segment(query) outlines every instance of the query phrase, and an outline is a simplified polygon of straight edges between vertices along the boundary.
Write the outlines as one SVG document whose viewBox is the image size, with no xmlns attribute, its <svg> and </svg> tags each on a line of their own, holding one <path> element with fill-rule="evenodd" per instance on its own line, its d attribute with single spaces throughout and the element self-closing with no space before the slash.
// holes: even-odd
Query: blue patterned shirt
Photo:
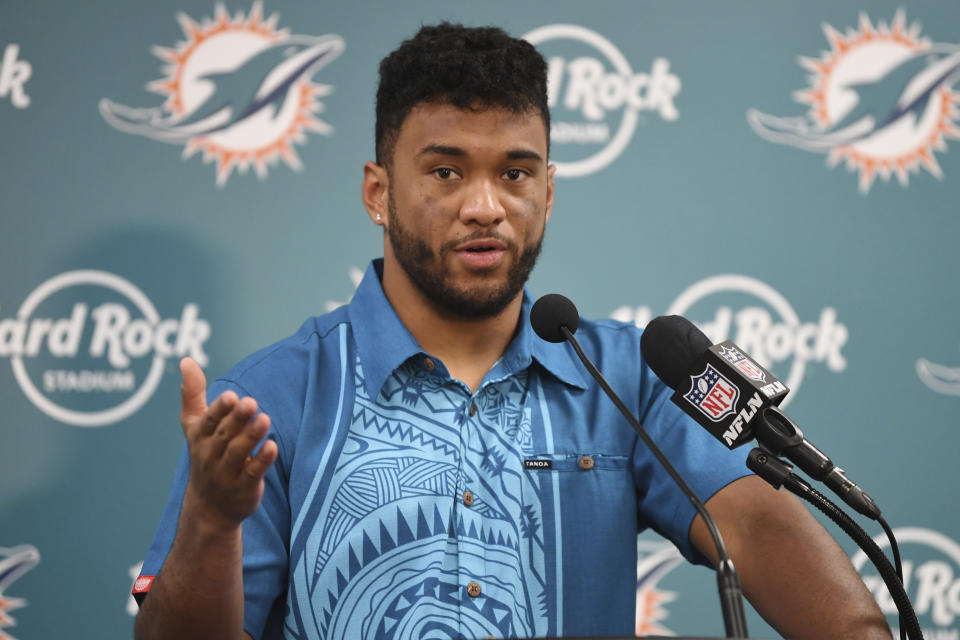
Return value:
<svg viewBox="0 0 960 640">
<path fill-rule="evenodd" d="M 569 345 L 540 341 L 529 326 L 530 299 L 526 294 L 517 334 L 475 392 L 451 377 L 441 361 L 424 352 L 393 311 L 380 286 L 381 261 L 373 262 L 349 306 L 306 322 L 298 333 L 245 359 L 209 389 L 210 400 L 228 388 L 255 398 L 272 419 L 271 433 L 280 455 L 268 473 L 261 507 L 243 524 L 245 628 L 254 638 L 323 639 L 496 638 L 574 635 L 631 635 L 634 623 L 637 532 L 650 526 L 672 541 L 690 561 L 702 561 L 687 539 L 694 510 L 581 365 Z M 670 402 L 668 390 L 642 361 L 637 328 L 613 321 L 582 322 L 577 334 L 582 346 L 703 500 L 746 472 L 742 453 L 730 453 Z M 183 452 L 169 502 L 143 567 L 143 576 L 156 575 L 172 545 L 190 461 Z"/>
</svg>

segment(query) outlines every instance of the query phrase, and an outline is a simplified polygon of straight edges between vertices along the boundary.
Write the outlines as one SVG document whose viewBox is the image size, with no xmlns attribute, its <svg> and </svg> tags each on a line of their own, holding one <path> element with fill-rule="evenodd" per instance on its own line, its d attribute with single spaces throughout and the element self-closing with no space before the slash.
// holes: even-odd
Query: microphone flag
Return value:
<svg viewBox="0 0 960 640">
<path fill-rule="evenodd" d="M 690 371 L 688 384 L 678 383 L 671 400 L 731 450 L 753 440 L 751 422 L 761 409 L 770 406 L 778 406 L 790 390 L 769 371 L 750 358 L 732 341 L 727 340 L 707 348 Z"/>
</svg>

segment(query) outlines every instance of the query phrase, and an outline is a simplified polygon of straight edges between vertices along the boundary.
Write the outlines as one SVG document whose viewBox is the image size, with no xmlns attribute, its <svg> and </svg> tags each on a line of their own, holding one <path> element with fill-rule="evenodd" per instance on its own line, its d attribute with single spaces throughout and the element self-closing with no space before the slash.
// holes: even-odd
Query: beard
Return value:
<svg viewBox="0 0 960 640">
<path fill-rule="evenodd" d="M 480 319 L 496 316 L 521 292 L 535 264 L 541 250 L 543 234 L 533 243 L 520 248 L 516 244 L 487 231 L 480 230 L 464 238 L 445 243 L 441 247 L 438 254 L 400 222 L 391 192 L 388 199 L 390 223 L 387 227 L 387 234 L 393 252 L 401 266 L 411 280 L 429 300 L 443 310 L 460 317 Z M 501 283 L 489 283 L 463 287 L 457 287 L 444 265 L 446 256 L 453 251 L 456 245 L 473 240 L 495 238 L 505 244 L 506 250 L 513 258 L 505 281 Z"/>
</svg>

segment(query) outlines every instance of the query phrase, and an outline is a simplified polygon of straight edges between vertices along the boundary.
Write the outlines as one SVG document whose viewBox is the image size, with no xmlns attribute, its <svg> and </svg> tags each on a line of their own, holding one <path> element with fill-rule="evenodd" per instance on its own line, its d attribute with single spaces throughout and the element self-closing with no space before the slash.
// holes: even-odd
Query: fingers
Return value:
<svg viewBox="0 0 960 640">
<path fill-rule="evenodd" d="M 278 448 L 276 443 L 272 440 L 266 440 L 256 456 L 247 460 L 245 464 L 245 473 L 249 475 L 252 479 L 258 480 L 262 478 L 270 466 L 278 458 Z"/>
<path fill-rule="evenodd" d="M 229 469 L 239 472 L 254 449 L 267 433 L 270 425 L 270 418 L 265 414 L 261 413 L 243 427 L 228 443 L 223 454 L 223 460 Z"/>
<path fill-rule="evenodd" d="M 225 417 L 235 408 L 239 400 L 238 396 L 233 391 L 229 390 L 224 392 L 214 400 L 203 416 L 199 430 L 197 435 L 205 437 L 212 435 Z"/>
<path fill-rule="evenodd" d="M 226 448 L 233 440 L 239 436 L 257 412 L 257 403 L 252 397 L 245 397 L 238 400 L 230 411 L 221 419 L 216 422 L 216 426 L 211 436 L 210 453 L 215 457 L 223 456 Z M 229 402 L 229 395 L 223 399 L 225 404 Z"/>
<path fill-rule="evenodd" d="M 182 378 L 181 391 L 182 416 L 184 422 L 189 418 L 201 417 L 207 409 L 206 400 L 206 380 L 203 372 L 199 365 L 191 358 L 185 357 L 180 362 L 180 369 Z"/>
<path fill-rule="evenodd" d="M 258 507 L 264 488 L 263 477 L 278 455 L 277 443 L 267 439 L 255 456 L 250 456 L 270 429 L 270 418 L 264 413 L 257 414 L 259 404 L 251 397 L 240 398 L 233 390 L 226 390 L 207 406 L 206 401 L 206 379 L 198 364 L 189 358 L 185 358 L 180 362 L 182 379 L 182 404 L 181 421 L 190 455 L 190 478 L 188 486 L 214 520 L 238 525 Z"/>
</svg>

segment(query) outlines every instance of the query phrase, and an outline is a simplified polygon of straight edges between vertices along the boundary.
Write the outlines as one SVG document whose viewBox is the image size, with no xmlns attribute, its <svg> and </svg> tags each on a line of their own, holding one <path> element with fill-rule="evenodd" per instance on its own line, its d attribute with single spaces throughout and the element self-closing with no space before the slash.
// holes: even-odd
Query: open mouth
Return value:
<svg viewBox="0 0 960 640">
<path fill-rule="evenodd" d="M 480 240 L 468 243 L 457 250 L 463 261 L 472 268 L 483 269 L 489 269 L 498 265 L 506 252 L 504 244 L 495 240 Z"/>
<path fill-rule="evenodd" d="M 504 250 L 506 247 L 504 242 L 495 238 L 480 238 L 462 243 L 458 248 L 459 251 L 464 251 L 474 253 L 479 253 L 493 251 Z"/>
</svg>

